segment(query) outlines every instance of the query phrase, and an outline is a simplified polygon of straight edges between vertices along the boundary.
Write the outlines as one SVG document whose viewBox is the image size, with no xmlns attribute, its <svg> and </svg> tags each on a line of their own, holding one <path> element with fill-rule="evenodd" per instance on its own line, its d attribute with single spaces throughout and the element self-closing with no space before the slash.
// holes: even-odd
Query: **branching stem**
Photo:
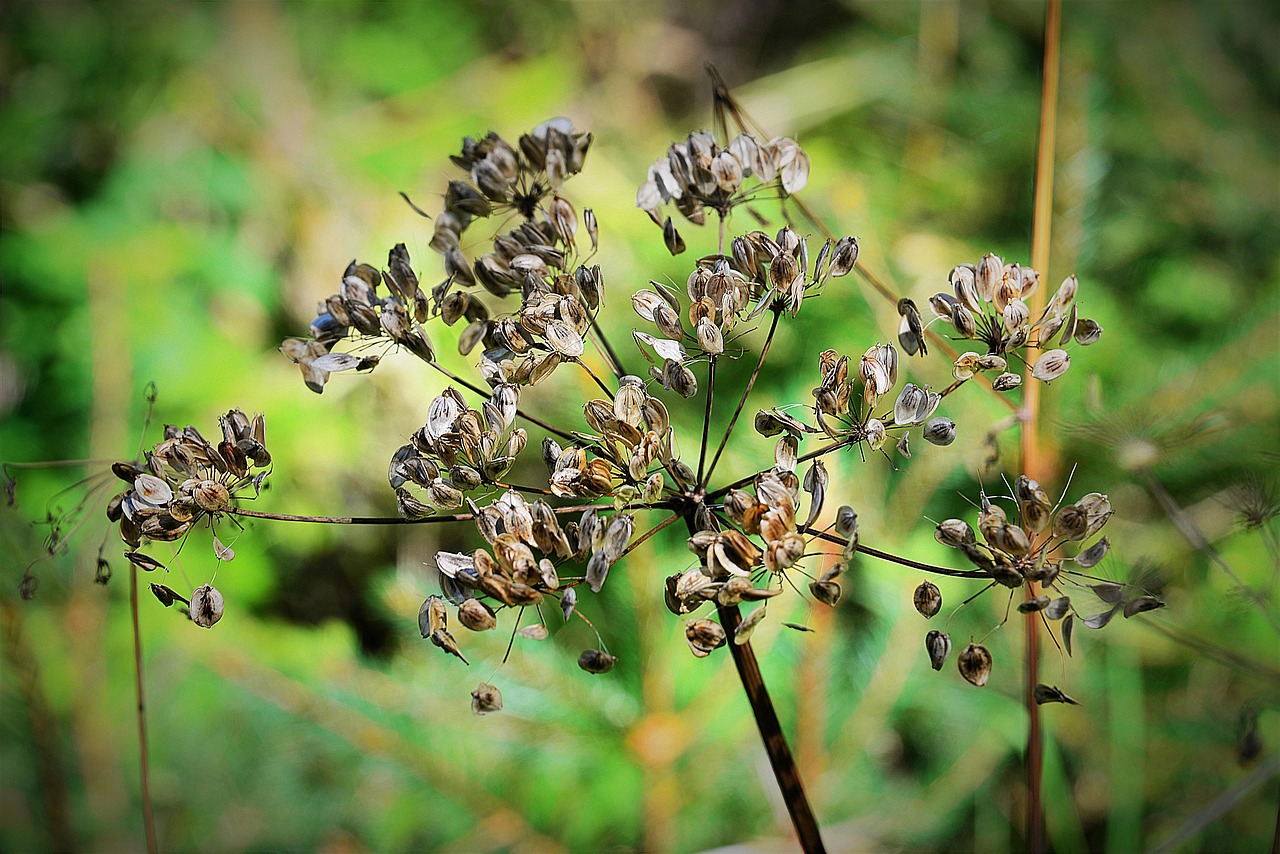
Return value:
<svg viewBox="0 0 1280 854">
<path fill-rule="evenodd" d="M 763 345 L 756 365 L 743 392 L 741 397 L 704 478 L 700 477 L 700 481 L 704 486 L 709 481 L 728 442 L 763 366 L 777 327 L 781 313 L 781 308 L 775 308 L 770 328 Z"/>
<path fill-rule="evenodd" d="M 442 366 L 437 362 L 433 361 L 428 363 L 433 368 L 455 382 L 487 400 L 491 398 L 492 393 L 458 376 Z M 542 428 L 552 434 L 571 442 L 575 441 L 574 437 L 569 433 L 553 426 L 538 418 L 527 413 L 520 409 L 516 409 L 516 416 Z"/>
</svg>

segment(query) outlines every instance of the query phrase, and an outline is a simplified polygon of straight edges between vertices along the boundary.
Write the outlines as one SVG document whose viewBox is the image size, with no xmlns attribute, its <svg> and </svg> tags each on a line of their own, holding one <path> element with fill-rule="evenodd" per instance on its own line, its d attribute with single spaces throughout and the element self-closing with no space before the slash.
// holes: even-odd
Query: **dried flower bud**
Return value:
<svg viewBox="0 0 1280 854">
<path fill-rule="evenodd" d="M 487 683 L 480 683 L 471 694 L 472 700 L 471 706 L 473 714 L 480 716 L 501 710 L 503 705 L 501 692 L 497 687 Z"/>
<path fill-rule="evenodd" d="M 600 674 L 609 672 L 617 662 L 617 658 L 602 650 L 590 649 L 581 653 L 578 659 L 578 666 L 587 673 Z"/>
<path fill-rule="evenodd" d="M 992 665 L 992 656 L 985 647 L 971 642 L 961 654 L 958 659 L 958 665 L 959 671 L 964 678 L 972 684 L 978 687 L 984 686 L 988 681 Z"/>
<path fill-rule="evenodd" d="M 190 613 L 192 621 L 197 625 L 206 628 L 210 628 L 222 618 L 224 611 L 224 602 L 223 595 L 215 588 L 207 584 L 194 589 L 190 599 Z"/>
<path fill-rule="evenodd" d="M 949 634 L 934 630 L 927 633 L 925 643 L 932 668 L 936 671 L 940 671 L 951 650 L 951 643 Z"/>
<path fill-rule="evenodd" d="M 942 598 L 939 588 L 931 582 L 925 580 L 915 590 L 913 596 L 913 603 L 917 611 L 927 619 L 931 618 L 939 612 L 942 606 Z"/>
</svg>

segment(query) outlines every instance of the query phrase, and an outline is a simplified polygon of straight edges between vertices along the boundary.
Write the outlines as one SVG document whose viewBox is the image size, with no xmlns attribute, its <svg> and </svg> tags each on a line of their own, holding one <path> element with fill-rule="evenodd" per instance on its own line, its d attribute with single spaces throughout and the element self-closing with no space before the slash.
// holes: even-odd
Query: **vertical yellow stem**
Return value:
<svg viewBox="0 0 1280 854">
<path fill-rule="evenodd" d="M 1034 318 L 1043 310 L 1048 280 L 1053 194 L 1059 65 L 1060 20 L 1061 16 L 1060 0 L 1048 0 L 1046 10 L 1041 105 L 1035 181 L 1032 250 L 1032 265 L 1042 277 L 1041 285 L 1031 297 L 1031 313 Z M 1042 800 L 1043 738 L 1038 708 L 1032 694 L 1038 681 L 1039 614 L 1028 614 L 1025 621 L 1026 631 L 1025 700 L 1029 721 L 1025 763 L 1028 783 L 1026 819 L 1027 851 L 1037 854 L 1047 849 Z M 1023 472 L 1034 479 L 1043 477 L 1046 461 L 1038 432 L 1040 385 L 1028 375 L 1038 353 L 1029 349 L 1021 437 Z M 1035 595 L 1034 584 L 1029 584 L 1028 595 Z"/>
</svg>

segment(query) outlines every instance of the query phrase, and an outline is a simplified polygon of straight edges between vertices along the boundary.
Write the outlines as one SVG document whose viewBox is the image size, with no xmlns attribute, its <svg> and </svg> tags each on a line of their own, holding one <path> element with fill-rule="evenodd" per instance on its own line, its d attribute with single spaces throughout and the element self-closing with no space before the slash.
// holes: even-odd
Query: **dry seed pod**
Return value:
<svg viewBox="0 0 1280 854">
<path fill-rule="evenodd" d="M 1040 705 L 1048 703 L 1062 703 L 1076 705 L 1080 705 L 1077 701 L 1066 694 L 1056 687 L 1041 683 L 1036 685 L 1033 691 L 1033 696 L 1036 703 Z"/>
<path fill-rule="evenodd" d="M 707 619 L 696 619 L 689 622 L 686 626 L 686 640 L 691 650 L 696 657 L 706 657 L 710 652 L 726 643 L 727 636 L 723 628 L 717 622 Z"/>
<path fill-rule="evenodd" d="M 1045 351 L 1036 361 L 1032 371 L 1033 377 L 1043 382 L 1049 382 L 1056 379 L 1064 374 L 1070 366 L 1070 356 L 1066 351 L 1059 349 Z"/>
<path fill-rule="evenodd" d="M 1018 612 L 1026 614 L 1033 613 L 1045 610 L 1050 605 L 1050 598 L 1046 595 L 1039 595 L 1018 604 Z"/>
<path fill-rule="evenodd" d="M 925 580 L 915 590 L 913 596 L 913 603 L 917 611 L 927 619 L 931 618 L 939 612 L 942 606 L 942 598 L 939 588 L 931 582 Z"/>
<path fill-rule="evenodd" d="M 948 634 L 934 630 L 927 633 L 925 640 L 926 649 L 930 658 L 931 667 L 936 671 L 940 671 L 951 650 L 951 642 Z"/>
<path fill-rule="evenodd" d="M 471 694 L 472 700 L 471 706 L 473 713 L 477 716 L 482 716 L 489 713 L 498 711 L 503 708 L 502 696 L 499 688 L 487 683 L 480 683 Z"/>
<path fill-rule="evenodd" d="M 809 583 L 809 589 L 814 598 L 826 605 L 833 607 L 838 603 L 842 593 L 842 586 L 838 581 L 829 580 L 827 581 L 817 581 Z"/>
<path fill-rule="evenodd" d="M 976 536 L 971 526 L 966 522 L 959 519 L 947 519 L 937 525 L 935 531 L 935 539 L 942 544 L 954 548 L 961 548 L 967 545 L 973 545 L 976 541 Z"/>
<path fill-rule="evenodd" d="M 602 650 L 590 649 L 581 653 L 577 662 L 579 667 L 588 673 L 601 674 L 609 672 L 617 662 L 617 658 Z"/>
<path fill-rule="evenodd" d="M 766 615 L 766 610 L 763 606 L 754 610 L 745 618 L 744 618 L 735 631 L 734 636 L 734 644 L 740 646 L 746 644 L 750 639 L 756 629 Z"/>
<path fill-rule="evenodd" d="M 964 678 L 972 684 L 978 687 L 984 686 L 988 681 L 992 665 L 992 656 L 985 647 L 971 642 L 961 654 L 958 659 L 958 665 L 959 671 Z"/>
<path fill-rule="evenodd" d="M 206 584 L 194 589 L 190 599 L 189 608 L 192 621 L 197 625 L 206 628 L 210 628 L 222 618 L 224 611 L 224 600 L 221 593 L 210 585 Z"/>
<path fill-rule="evenodd" d="M 484 603 L 474 598 L 467 598 L 458 608 L 458 621 L 465 627 L 473 631 L 487 631 L 496 627 L 497 623 L 495 613 Z"/>
</svg>

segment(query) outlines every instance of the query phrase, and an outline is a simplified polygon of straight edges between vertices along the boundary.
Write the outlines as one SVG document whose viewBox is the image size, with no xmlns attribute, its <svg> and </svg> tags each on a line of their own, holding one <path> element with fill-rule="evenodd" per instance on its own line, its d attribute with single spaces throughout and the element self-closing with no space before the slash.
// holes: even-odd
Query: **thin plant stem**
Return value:
<svg viewBox="0 0 1280 854">
<path fill-rule="evenodd" d="M 1059 0 L 1047 0 L 1044 31 L 1043 74 L 1036 162 L 1031 258 L 1033 268 L 1047 276 L 1050 257 L 1056 134 L 1061 9 Z M 1047 835 L 1043 812 L 1043 734 L 1039 706 L 1033 695 L 1038 682 L 1040 615 L 1031 613 L 1024 620 L 1026 641 L 1024 703 L 1029 718 L 1025 755 L 1028 794 L 1025 832 L 1029 854 L 1043 854 L 1047 849 Z M 1041 478 L 1047 475 L 1047 466 L 1038 431 L 1040 385 L 1030 375 L 1035 353 L 1028 350 L 1021 434 L 1022 466 L 1028 477 Z M 1043 309 L 1045 294 L 1043 288 L 1032 294 L 1030 308 L 1033 317 Z M 1035 582 L 1028 582 L 1028 597 L 1036 594 Z"/>
<path fill-rule="evenodd" d="M 428 364 L 440 373 L 487 400 L 491 398 L 492 393 L 458 376 L 442 366 L 437 362 L 433 361 Z M 575 441 L 575 437 L 569 433 L 553 426 L 538 418 L 527 413 L 520 409 L 516 409 L 516 416 L 542 428 L 552 434 L 571 442 Z"/>
<path fill-rule="evenodd" d="M 851 437 L 817 449 L 797 458 L 797 463 L 805 462 L 846 447 L 856 443 Z M 734 489 L 749 483 L 761 474 L 772 470 L 771 467 L 741 478 L 706 495 L 707 500 L 712 500 L 721 496 Z"/>
<path fill-rule="evenodd" d="M 138 733 L 142 804 L 146 842 L 148 854 L 156 854 L 158 847 L 150 788 L 150 777 L 147 734 L 145 716 L 145 702 L 141 638 L 138 605 L 138 590 L 137 567 L 130 562 L 130 608 L 133 637 L 136 696 L 136 716 Z"/>
<path fill-rule="evenodd" d="M 704 485 L 711 479 L 718 462 L 731 436 L 737 421 L 743 410 L 761 371 L 780 319 L 781 309 L 775 307 L 770 328 L 763 345 L 755 367 L 744 390 L 727 428 L 708 469 L 705 478 L 699 478 Z"/>
<path fill-rule="evenodd" d="M 682 518 L 679 514 L 674 513 L 653 528 L 629 544 L 619 555 L 617 560 L 620 560 L 643 543 L 676 521 Z"/>
<path fill-rule="evenodd" d="M 611 368 L 616 377 L 620 379 L 627 374 L 620 358 L 608 340 L 603 330 L 598 324 L 597 317 L 593 315 L 591 319 L 591 327 L 595 334 L 595 339 L 605 355 L 607 360 L 611 363 Z"/>
<path fill-rule="evenodd" d="M 596 384 L 607 396 L 610 400 L 614 400 L 614 392 L 607 387 L 599 377 L 581 358 L 575 360 L 591 378 Z"/>
<path fill-rule="evenodd" d="M 990 574 L 979 570 L 959 570 L 928 564 L 903 557 L 871 547 L 859 541 L 855 546 L 855 551 L 882 560 L 940 575 L 969 578 L 990 578 Z M 847 539 L 825 532 L 802 526 L 799 532 L 811 534 L 816 538 L 843 546 L 847 544 Z"/>
<path fill-rule="evenodd" d="M 716 357 L 712 355 L 708 367 L 708 379 L 706 393 L 706 402 L 703 427 L 698 466 L 697 481 L 700 486 L 705 485 L 704 470 L 707 458 L 707 451 L 714 397 Z"/>
</svg>

